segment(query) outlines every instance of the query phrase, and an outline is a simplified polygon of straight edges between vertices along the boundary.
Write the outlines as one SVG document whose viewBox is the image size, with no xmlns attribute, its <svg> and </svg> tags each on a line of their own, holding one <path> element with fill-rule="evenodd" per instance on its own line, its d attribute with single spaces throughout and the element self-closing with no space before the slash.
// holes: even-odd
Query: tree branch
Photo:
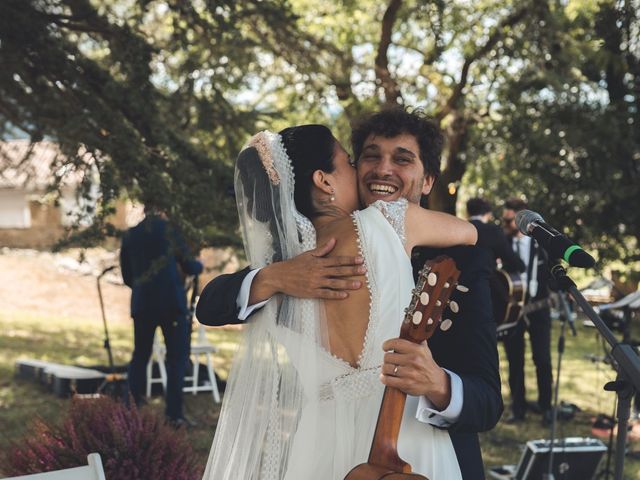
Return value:
<svg viewBox="0 0 640 480">
<path fill-rule="evenodd" d="M 529 6 L 524 6 L 507 17 L 497 26 L 496 26 L 484 45 L 480 46 L 475 52 L 466 57 L 461 71 L 460 79 L 457 83 L 451 95 L 442 109 L 436 115 L 437 120 L 441 120 L 449 114 L 453 110 L 460 99 L 463 91 L 468 81 L 468 75 L 471 65 L 477 60 L 481 58 L 489 52 L 503 37 L 507 27 L 511 27 L 521 21 L 523 17 L 529 12 Z"/>
<path fill-rule="evenodd" d="M 391 43 L 392 29 L 397 16 L 398 11 L 402 3 L 402 0 L 390 0 L 389 4 L 383 16 L 381 36 L 375 61 L 375 72 L 377 80 L 382 87 L 385 94 L 385 102 L 388 104 L 397 104 L 398 100 L 402 100 L 401 94 L 397 83 L 391 75 L 389 71 L 388 58 L 388 50 Z"/>
</svg>

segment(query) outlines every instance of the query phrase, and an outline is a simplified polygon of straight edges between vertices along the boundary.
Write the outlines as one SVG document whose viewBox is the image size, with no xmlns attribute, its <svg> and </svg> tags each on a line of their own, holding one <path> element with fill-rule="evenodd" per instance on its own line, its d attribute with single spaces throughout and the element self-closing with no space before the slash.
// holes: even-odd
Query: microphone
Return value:
<svg viewBox="0 0 640 480">
<path fill-rule="evenodd" d="M 559 232 L 544 222 L 542 216 L 535 212 L 528 210 L 522 210 L 516 214 L 515 222 L 520 232 L 537 240 L 541 246 L 545 249 L 551 258 L 563 258 L 569 265 L 582 268 L 590 268 L 594 266 L 595 262 L 594 258 L 564 235 Z"/>
</svg>

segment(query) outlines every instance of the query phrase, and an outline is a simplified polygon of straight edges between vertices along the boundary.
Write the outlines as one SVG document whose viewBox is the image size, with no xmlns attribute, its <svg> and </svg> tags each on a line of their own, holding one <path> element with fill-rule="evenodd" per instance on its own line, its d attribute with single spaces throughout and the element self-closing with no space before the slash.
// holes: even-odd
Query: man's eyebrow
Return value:
<svg viewBox="0 0 640 480">
<path fill-rule="evenodd" d="M 371 150 L 379 151 L 379 146 L 375 144 L 368 144 L 368 145 L 364 147 L 362 151 Z"/>
<path fill-rule="evenodd" d="M 395 151 L 396 153 L 407 154 L 414 158 L 416 158 L 416 154 L 412 151 L 408 149 L 401 147 L 396 147 Z"/>
</svg>

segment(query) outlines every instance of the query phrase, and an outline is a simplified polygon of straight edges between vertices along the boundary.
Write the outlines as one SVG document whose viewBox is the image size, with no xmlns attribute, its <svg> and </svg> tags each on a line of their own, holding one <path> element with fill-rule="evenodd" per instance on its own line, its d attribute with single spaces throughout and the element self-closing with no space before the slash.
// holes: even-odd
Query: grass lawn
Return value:
<svg viewBox="0 0 640 480">
<path fill-rule="evenodd" d="M 107 356 L 102 344 L 104 335 L 100 321 L 26 315 L 22 313 L 3 312 L 0 316 L 0 450 L 4 451 L 13 442 L 18 442 L 28 431 L 32 419 L 39 417 L 56 422 L 66 411 L 68 400 L 58 398 L 34 382 L 14 378 L 15 361 L 22 358 L 32 358 L 70 364 L 87 366 L 107 363 Z M 576 404 L 583 410 L 571 421 L 559 423 L 558 436 L 591 436 L 592 418 L 599 413 L 611 414 L 616 398 L 601 388 L 605 382 L 615 378 L 610 366 L 585 360 L 585 355 L 601 355 L 603 350 L 593 329 L 579 327 L 578 337 L 568 336 L 562 368 L 560 399 Z M 480 435 L 486 467 L 517 462 L 523 444 L 528 440 L 550 437 L 548 429 L 541 426 L 539 416 L 529 415 L 525 423 L 515 426 L 500 422 L 494 430 Z M 201 393 L 197 395 L 185 394 L 185 409 L 188 416 L 197 422 L 198 426 L 189 432 L 195 450 L 204 469 L 219 412 L 219 406 L 214 404 L 210 393 Z M 216 370 L 225 379 L 239 332 L 233 329 L 210 329 L 207 335 L 221 349 L 216 358 Z M 109 325 L 112 348 L 116 364 L 121 365 L 128 361 L 132 342 L 132 325 Z M 640 461 L 628 456 L 625 462 L 625 479 L 640 479 Z M 535 393 L 535 374 L 532 363 L 527 359 L 527 383 L 532 401 Z M 502 367 L 504 404 L 509 405 L 508 390 L 506 383 L 506 362 L 500 345 Z M 157 396 L 151 399 L 148 407 L 162 414 L 164 406 L 162 398 Z M 558 326 L 556 322 L 552 344 L 555 377 Z M 640 445 L 629 443 L 631 451 L 640 450 Z"/>
</svg>

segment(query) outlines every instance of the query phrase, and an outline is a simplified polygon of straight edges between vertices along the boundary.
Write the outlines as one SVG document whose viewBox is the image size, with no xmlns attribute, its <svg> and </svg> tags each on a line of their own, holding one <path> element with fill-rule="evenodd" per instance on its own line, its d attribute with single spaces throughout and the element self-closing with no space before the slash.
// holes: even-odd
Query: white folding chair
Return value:
<svg viewBox="0 0 640 480">
<path fill-rule="evenodd" d="M 195 341 L 191 343 L 190 353 L 193 366 L 193 374 L 185 377 L 183 391 L 195 394 L 199 392 L 211 391 L 213 396 L 214 402 L 220 403 L 220 397 L 213 366 L 213 354 L 217 352 L 217 347 L 209 342 L 206 336 L 206 330 L 204 326 L 199 323 L 197 336 Z M 167 382 L 167 375 L 165 363 L 166 349 L 165 345 L 158 340 L 158 335 L 155 335 L 151 358 L 147 366 L 147 378 L 146 395 L 150 397 L 151 393 L 152 384 L 160 383 L 165 391 Z M 206 365 L 209 381 L 199 386 L 199 369 L 201 356 L 203 357 Z M 159 376 L 153 377 L 153 363 L 158 363 L 158 368 Z"/>
<path fill-rule="evenodd" d="M 106 480 L 100 456 L 98 453 L 92 453 L 87 456 L 88 465 L 74 468 L 60 470 L 34 474 L 8 478 L 4 480 Z"/>
<path fill-rule="evenodd" d="M 211 391 L 215 402 L 220 404 L 220 398 L 213 366 L 213 354 L 217 352 L 217 347 L 209 342 L 206 336 L 206 331 L 203 325 L 199 323 L 196 341 L 191 344 L 191 353 L 193 368 L 193 375 L 185 377 L 185 384 L 183 391 L 195 394 L 202 391 Z M 199 377 L 200 357 L 204 356 L 205 363 L 207 370 L 209 381 L 199 386 Z M 191 382 L 191 386 L 187 385 L 187 382 Z"/>
<path fill-rule="evenodd" d="M 154 335 L 154 341 L 152 350 L 152 354 L 147 365 L 146 397 L 151 397 L 152 384 L 161 383 L 164 392 L 166 388 L 167 380 L 167 375 L 165 363 L 166 349 L 165 345 L 159 341 L 158 328 Z M 158 364 L 158 370 L 159 376 L 155 377 L 153 375 L 153 366 L 154 362 Z"/>
</svg>

